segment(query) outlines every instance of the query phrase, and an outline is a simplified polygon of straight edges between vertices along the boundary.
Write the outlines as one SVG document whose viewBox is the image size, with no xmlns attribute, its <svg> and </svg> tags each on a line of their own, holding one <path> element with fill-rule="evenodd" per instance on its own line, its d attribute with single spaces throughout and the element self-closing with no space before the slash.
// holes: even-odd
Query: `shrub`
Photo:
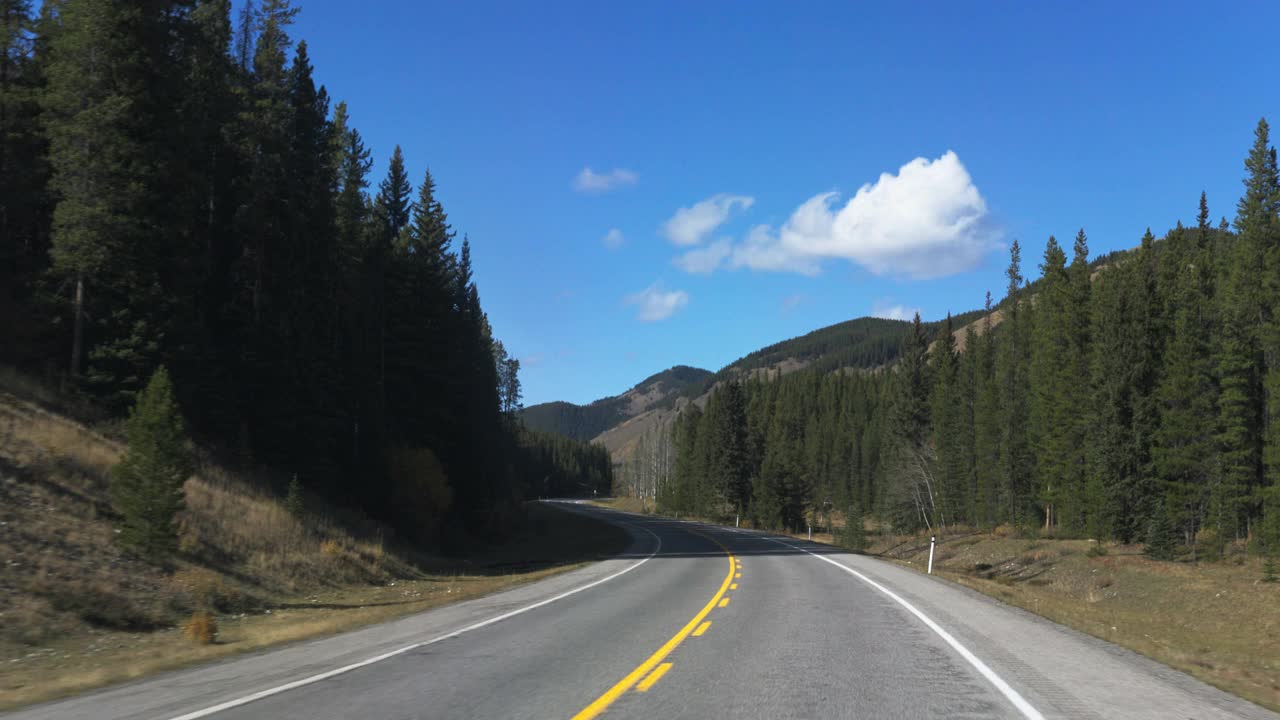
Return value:
<svg viewBox="0 0 1280 720">
<path fill-rule="evenodd" d="M 123 517 L 119 540 L 127 548 L 148 559 L 159 560 L 171 555 L 177 548 L 177 534 L 173 519 L 183 506 L 183 484 L 193 471 L 193 460 L 187 448 L 183 422 L 167 371 L 162 366 L 155 373 L 137 400 L 127 423 L 128 448 L 120 462 L 112 468 L 110 489 L 113 502 Z"/>
<path fill-rule="evenodd" d="M 304 510 L 304 503 L 302 495 L 302 485 L 297 474 L 294 474 L 289 484 L 285 502 L 285 506 L 287 511 L 296 518 L 301 518 Z"/>
<path fill-rule="evenodd" d="M 846 511 L 844 524 L 838 541 L 842 547 L 854 551 L 864 550 L 867 546 L 867 540 L 863 517 L 860 507 L 853 505 Z"/>
<path fill-rule="evenodd" d="M 388 477 L 396 493 L 396 508 L 403 518 L 405 526 L 416 528 L 421 540 L 432 540 L 438 531 L 441 519 L 452 503 L 453 493 L 443 468 L 434 452 L 427 448 L 405 448 L 389 451 L 387 457 Z"/>
<path fill-rule="evenodd" d="M 1217 530 L 1212 528 L 1203 528 L 1195 535 L 1196 552 L 1199 559 L 1207 561 L 1214 561 L 1222 559 L 1224 555 L 1224 544 Z"/>
<path fill-rule="evenodd" d="M 184 628 L 184 635 L 193 642 L 200 644 L 212 644 L 216 639 L 218 630 L 216 621 L 212 614 L 202 610 L 193 614 Z"/>
<path fill-rule="evenodd" d="M 1100 542 L 1096 542 L 1089 547 L 1089 548 L 1086 552 L 1086 556 L 1092 558 L 1104 556 L 1108 554 L 1107 548 Z"/>
</svg>

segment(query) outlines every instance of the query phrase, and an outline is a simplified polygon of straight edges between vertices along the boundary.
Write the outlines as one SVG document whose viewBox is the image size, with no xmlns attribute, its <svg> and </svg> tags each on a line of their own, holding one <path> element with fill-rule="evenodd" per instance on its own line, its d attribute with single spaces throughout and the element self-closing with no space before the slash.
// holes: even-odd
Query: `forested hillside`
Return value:
<svg viewBox="0 0 1280 720">
<path fill-rule="evenodd" d="M 288 34 L 298 9 L 286 0 L 241 3 L 234 19 L 230 0 L 171 0 L 143 4 L 110 0 L 47 0 L 36 15 L 29 0 L 2 0 L 3 51 L 0 68 L 0 360 L 41 375 L 122 414 L 157 367 L 168 367 L 184 413 L 198 438 L 241 466 L 266 467 L 336 501 L 363 508 L 415 536 L 500 533 L 524 496 L 608 488 L 611 469 L 602 452 L 523 431 L 516 417 L 520 404 L 518 365 L 493 335 L 481 304 L 468 238 L 456 236 L 428 171 L 414 187 L 399 148 L 388 154 L 387 173 L 371 187 L 372 157 L 343 102 L 334 102 L 314 78 L 307 46 Z"/>
<path fill-rule="evenodd" d="M 1149 230 L 1134 249 L 1091 263 L 1083 229 L 1067 249 L 1050 237 L 1038 264 L 1042 278 L 1027 285 L 1019 243 L 1012 244 L 1006 298 L 999 306 L 1000 324 L 991 327 L 992 303 L 964 333 L 963 352 L 957 351 L 951 318 L 933 331 L 916 318 L 889 373 L 849 375 L 808 368 L 771 382 L 757 378 L 725 383 L 703 409 L 685 408 L 648 467 L 659 504 L 669 509 L 724 517 L 741 512 L 767 527 L 800 528 L 805 518 L 830 506 L 853 514 L 872 511 L 902 530 L 1007 524 L 1064 535 L 1146 542 L 1153 555 L 1220 554 L 1228 542 L 1248 539 L 1250 549 L 1280 554 L 1280 178 L 1267 124 L 1261 121 L 1245 163 L 1244 195 L 1237 204 L 1235 222 L 1213 227 L 1203 194 L 1194 225 L 1174 228 L 1158 241 Z"/>
<path fill-rule="evenodd" d="M 601 399 L 584 406 L 563 402 L 544 403 L 527 407 L 521 413 L 522 420 L 531 429 L 555 433 L 583 441 L 590 441 L 606 430 L 652 407 L 667 404 L 691 386 L 699 386 L 713 374 L 708 371 L 687 366 L 676 366 L 647 378 L 625 393 Z"/>
</svg>

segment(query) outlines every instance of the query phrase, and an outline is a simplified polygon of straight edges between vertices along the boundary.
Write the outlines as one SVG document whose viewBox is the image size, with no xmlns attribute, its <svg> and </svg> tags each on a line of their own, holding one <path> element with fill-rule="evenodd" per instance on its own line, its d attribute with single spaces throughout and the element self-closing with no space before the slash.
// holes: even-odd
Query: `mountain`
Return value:
<svg viewBox="0 0 1280 720">
<path fill-rule="evenodd" d="M 687 366 L 676 366 L 646 378 L 625 393 L 601 399 L 584 406 L 560 401 L 538 404 L 524 409 L 522 416 L 525 425 L 532 429 L 557 433 L 588 442 L 608 429 L 660 405 L 667 405 L 691 386 L 699 386 L 714 374 L 709 371 Z"/>
<path fill-rule="evenodd" d="M 776 343 L 752 352 L 733 362 L 699 384 L 690 386 L 680 395 L 691 399 L 703 395 L 719 382 L 753 372 L 780 372 L 784 374 L 803 368 L 833 371 L 844 368 L 871 369 L 890 363 L 897 358 L 903 336 L 911 325 L 908 321 L 869 317 L 862 317 L 817 329 L 806 334 Z M 959 328 L 981 317 L 981 311 L 972 311 L 953 317 L 953 323 Z M 931 334 L 941 325 L 941 320 L 924 324 Z"/>
<path fill-rule="evenodd" d="M 703 402 L 717 384 L 732 378 L 753 374 L 784 374 L 810 367 L 832 371 L 843 369 L 873 370 L 897 359 L 902 339 L 911 325 L 908 321 L 863 317 L 820 328 L 804 335 L 779 342 L 747 354 L 714 373 L 684 366 L 678 366 L 648 378 L 626 393 L 581 406 L 565 402 L 553 402 L 532 406 L 524 411 L 523 418 L 527 426 L 600 443 L 610 451 L 616 463 L 626 462 L 642 437 L 672 421 L 680 408 L 690 402 Z M 958 328 L 981 317 L 981 311 L 973 311 L 952 318 Z M 931 334 L 941 322 L 926 323 Z"/>
<path fill-rule="evenodd" d="M 650 377 L 626 393 L 582 406 L 561 402 L 544 403 L 524 410 L 525 425 L 603 444 L 610 451 L 616 464 L 628 459 L 643 436 L 673 421 L 678 410 L 689 402 L 703 402 L 717 384 L 736 377 L 764 374 L 787 374 L 807 367 L 828 372 L 846 370 L 875 370 L 897 361 L 902 340 L 911 326 L 909 321 L 869 317 L 861 317 L 813 330 L 809 333 L 775 343 L 747 354 L 713 373 L 681 365 Z M 968 326 L 982 333 L 984 311 L 979 308 L 952 316 L 956 346 L 962 348 Z M 1124 258 L 1131 250 L 1120 250 L 1094 258 L 1090 263 L 1093 273 Z M 1042 281 L 1038 277 L 1019 290 L 1014 297 L 1034 296 Z M 990 321 L 993 328 L 1003 319 L 1002 306 L 1010 299 L 1006 298 L 993 308 Z M 943 320 L 924 323 L 926 334 L 934 338 Z M 1219 231 L 1212 231 L 1215 243 L 1221 243 Z"/>
</svg>

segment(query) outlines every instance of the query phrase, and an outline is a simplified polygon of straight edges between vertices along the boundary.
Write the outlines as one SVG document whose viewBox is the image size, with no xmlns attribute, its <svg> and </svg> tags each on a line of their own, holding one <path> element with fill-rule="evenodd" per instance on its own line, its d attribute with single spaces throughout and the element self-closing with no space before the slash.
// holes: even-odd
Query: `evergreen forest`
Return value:
<svg viewBox="0 0 1280 720">
<path fill-rule="evenodd" d="M 289 35 L 298 8 L 288 0 L 223 0 L 0 0 L 4 52 L 0 59 L 0 361 L 53 381 L 121 418 L 158 369 L 165 368 L 192 436 L 240 468 L 269 470 L 339 504 L 362 509 L 412 538 L 499 536 L 514 525 L 522 499 L 544 495 L 580 495 L 609 489 L 612 468 L 606 451 L 523 429 L 518 364 L 493 334 L 480 300 L 469 238 L 452 228 L 432 174 L 409 178 L 400 148 L 390 152 L 384 176 L 371 178 L 372 155 L 345 105 L 317 84 L 306 43 Z"/>
<path fill-rule="evenodd" d="M 1050 236 L 1034 266 L 1040 277 L 1029 283 L 1021 243 L 1011 243 L 1005 298 L 997 304 L 988 295 L 984 309 L 931 327 L 917 319 L 897 336 L 893 364 L 832 369 L 819 365 L 787 374 L 720 376 L 708 398 L 685 404 L 671 427 L 644 436 L 623 475 L 633 491 L 652 496 L 665 510 L 731 519 L 738 514 L 764 527 L 801 530 L 836 513 L 873 515 L 902 532 L 1007 525 L 1032 532 L 1137 542 L 1210 556 L 1234 540 L 1270 554 L 1280 553 L 1280 180 L 1268 125 L 1263 119 L 1245 156 L 1243 193 L 1234 207 L 1234 221 L 1211 222 L 1207 198 L 1201 194 L 1193 223 L 1176 225 L 1158 240 L 1148 229 L 1134 249 L 1092 259 L 1083 229 L 1067 244 Z"/>
</svg>

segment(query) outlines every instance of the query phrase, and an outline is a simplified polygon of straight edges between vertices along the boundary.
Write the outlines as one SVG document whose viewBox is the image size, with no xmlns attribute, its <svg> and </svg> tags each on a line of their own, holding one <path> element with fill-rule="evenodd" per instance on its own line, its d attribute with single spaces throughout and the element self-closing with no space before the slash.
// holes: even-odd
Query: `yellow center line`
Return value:
<svg viewBox="0 0 1280 720">
<path fill-rule="evenodd" d="M 622 695 L 653 670 L 685 639 L 693 632 L 719 602 L 730 585 L 734 575 L 734 556 L 725 549 L 729 564 L 729 569 L 719 589 L 706 605 L 679 631 L 652 655 L 602 695 L 573 717 L 573 720 L 589 720 L 598 716 Z M 659 678 L 655 677 L 654 682 Z"/>
<path fill-rule="evenodd" d="M 732 583 L 730 587 L 730 590 L 734 590 L 738 589 L 738 584 L 736 583 Z"/>
<path fill-rule="evenodd" d="M 664 662 L 659 665 L 642 681 L 637 685 L 636 690 L 639 692 L 646 692 L 672 667 L 672 663 L 668 662 Z"/>
<path fill-rule="evenodd" d="M 729 604 L 730 598 L 726 597 L 719 602 L 718 607 L 723 608 Z"/>
<path fill-rule="evenodd" d="M 707 631 L 711 625 L 711 621 L 704 621 L 692 634 L 692 636 L 699 637 Z"/>
<path fill-rule="evenodd" d="M 735 579 L 741 579 L 742 575 L 741 573 L 736 573 L 735 575 Z"/>
</svg>

